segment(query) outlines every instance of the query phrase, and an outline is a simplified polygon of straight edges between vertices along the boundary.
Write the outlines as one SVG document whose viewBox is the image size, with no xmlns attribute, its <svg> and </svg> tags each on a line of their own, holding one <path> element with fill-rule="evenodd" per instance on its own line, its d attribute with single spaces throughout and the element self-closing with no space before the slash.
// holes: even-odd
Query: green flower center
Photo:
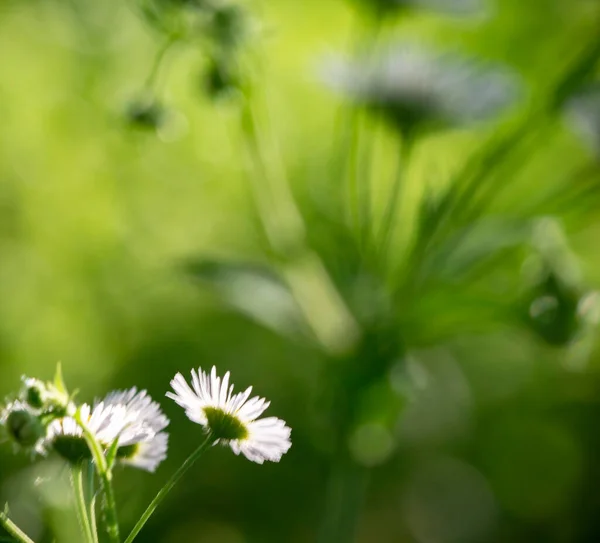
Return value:
<svg viewBox="0 0 600 543">
<path fill-rule="evenodd" d="M 77 464 L 92 458 L 92 455 L 84 438 L 79 436 L 65 435 L 59 435 L 53 441 L 52 446 L 57 453 L 69 462 L 73 464 Z"/>
<path fill-rule="evenodd" d="M 223 411 L 222 409 L 211 407 L 205 407 L 203 410 L 208 422 L 209 429 L 216 439 L 229 440 L 241 440 L 248 437 L 248 431 L 246 426 L 236 417 Z"/>
</svg>

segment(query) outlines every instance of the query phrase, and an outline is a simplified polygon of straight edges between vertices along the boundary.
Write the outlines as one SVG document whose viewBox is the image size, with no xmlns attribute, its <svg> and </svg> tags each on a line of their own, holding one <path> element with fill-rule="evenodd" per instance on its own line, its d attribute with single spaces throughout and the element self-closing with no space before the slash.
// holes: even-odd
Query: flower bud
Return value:
<svg viewBox="0 0 600 543">
<path fill-rule="evenodd" d="M 46 429 L 37 416 L 29 409 L 26 406 L 16 403 L 8 407 L 5 417 L 5 426 L 12 439 L 20 446 L 26 448 L 33 448 L 46 435 Z"/>
<path fill-rule="evenodd" d="M 233 49 L 242 43 L 247 34 L 248 28 L 248 17 L 246 12 L 241 6 L 233 4 L 225 4 L 216 6 L 213 14 L 212 25 L 212 36 L 216 43 L 223 49 Z"/>
<path fill-rule="evenodd" d="M 20 395 L 23 402 L 32 409 L 40 413 L 48 415 L 52 418 L 65 416 L 70 410 L 71 403 L 67 394 L 59 390 L 51 383 L 46 383 L 38 379 L 23 377 L 23 384 Z"/>
<path fill-rule="evenodd" d="M 214 57 L 210 60 L 203 77 L 203 86 L 205 91 L 209 98 L 216 100 L 229 97 L 235 94 L 241 87 L 239 74 L 232 60 Z"/>
<path fill-rule="evenodd" d="M 25 402 L 33 409 L 42 409 L 45 405 L 47 393 L 44 383 L 35 379 L 24 379 L 24 392 L 23 394 Z"/>
<path fill-rule="evenodd" d="M 128 124 L 134 128 L 145 130 L 155 130 L 161 127 L 165 121 L 166 115 L 165 109 L 156 101 L 140 100 L 136 100 L 128 105 L 125 114 Z"/>
</svg>

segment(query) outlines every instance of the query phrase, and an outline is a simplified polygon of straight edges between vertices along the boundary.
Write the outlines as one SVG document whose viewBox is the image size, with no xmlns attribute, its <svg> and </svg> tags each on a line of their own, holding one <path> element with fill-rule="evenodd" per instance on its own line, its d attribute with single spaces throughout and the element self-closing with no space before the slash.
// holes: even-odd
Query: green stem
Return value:
<svg viewBox="0 0 600 543">
<path fill-rule="evenodd" d="M 176 484 L 198 459 L 207 448 L 214 443 L 214 439 L 209 433 L 204 442 L 194 451 L 171 477 L 151 502 L 130 533 L 124 543 L 132 543 L 136 537 L 157 508 Z"/>
<path fill-rule="evenodd" d="M 104 498 L 104 509 L 106 528 L 111 543 L 120 543 L 120 538 L 118 520 L 114 495 L 112 484 L 112 473 L 107 464 L 102 447 L 88 427 L 86 423 L 81 419 L 80 413 L 76 413 L 76 421 L 82 429 L 84 436 L 92 454 L 98 475 L 101 481 Z"/>
<path fill-rule="evenodd" d="M 178 42 L 178 37 L 170 36 L 168 38 L 156 54 L 150 71 L 148 75 L 144 86 L 146 91 L 149 95 L 153 94 L 155 89 L 160 71 L 167 54 L 174 44 Z"/>
<path fill-rule="evenodd" d="M 269 140 L 259 125 L 252 98 L 248 91 L 241 109 L 241 126 L 244 146 L 247 156 L 252 193 L 262 226 L 280 266 L 280 270 L 299 305 L 308 325 L 323 348 L 332 354 L 348 350 L 361 334 L 357 324 L 336 287 L 319 255 L 307 246 L 305 224 L 291 192 L 283 166 L 274 150 L 275 143 Z"/>
<path fill-rule="evenodd" d="M 34 541 L 25 534 L 14 522 L 10 520 L 7 513 L 7 509 L 3 510 L 5 511 L 0 511 L 0 524 L 5 530 L 9 534 L 17 541 L 21 543 L 34 543 Z"/>
<path fill-rule="evenodd" d="M 93 462 L 89 461 L 86 467 L 87 482 L 86 495 L 86 501 L 89 505 L 89 517 L 92 530 L 92 534 L 94 539 L 94 543 L 98 543 L 98 534 L 96 516 L 96 506 L 95 483 L 95 472 Z"/>
<path fill-rule="evenodd" d="M 81 465 L 71 467 L 71 480 L 77 508 L 77 512 L 79 523 L 85 538 L 88 543 L 94 543 L 94 538 L 92 534 L 92 528 L 90 523 L 84 491 L 83 478 L 83 470 Z"/>
<path fill-rule="evenodd" d="M 412 145 L 412 140 L 410 136 L 407 136 L 402 143 L 400 149 L 397 170 L 393 182 L 391 193 L 385 210 L 380 232 L 381 240 L 381 254 L 384 261 L 387 261 L 386 253 L 392 240 L 393 234 L 395 228 L 402 185 L 407 171 L 407 165 L 410 156 Z"/>
<path fill-rule="evenodd" d="M 348 177 L 347 181 L 348 187 L 348 218 L 351 228 L 360 240 L 360 236 L 362 229 L 360 207 L 360 173 L 359 161 L 360 135 L 360 113 L 357 109 L 350 112 L 352 116 L 350 123 L 351 134 L 347 153 L 349 165 L 348 166 Z"/>
</svg>

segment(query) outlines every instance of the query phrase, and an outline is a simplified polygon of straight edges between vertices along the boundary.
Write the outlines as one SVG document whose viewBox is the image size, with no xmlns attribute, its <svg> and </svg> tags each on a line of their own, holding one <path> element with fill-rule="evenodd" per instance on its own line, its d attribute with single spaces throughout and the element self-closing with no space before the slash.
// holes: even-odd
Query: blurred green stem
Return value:
<svg viewBox="0 0 600 543">
<path fill-rule="evenodd" d="M 354 132 L 351 137 L 353 146 L 349 155 L 354 167 L 350 167 L 354 178 L 354 191 L 357 202 L 357 212 L 359 243 L 363 248 L 368 248 L 371 234 L 372 220 L 371 213 L 372 209 L 371 186 L 371 168 L 376 136 L 375 129 L 370 134 L 365 126 L 365 120 L 359 111 L 353 111 L 355 122 L 351 125 Z M 366 28 L 362 31 L 363 35 L 359 40 L 359 49 L 358 53 L 367 57 L 371 56 L 377 45 L 380 34 L 383 29 L 384 16 L 378 12 L 374 17 L 369 18 Z"/>
<path fill-rule="evenodd" d="M 150 96 L 154 93 L 161 67 L 168 53 L 171 49 L 180 39 L 176 36 L 170 35 L 165 41 L 161 48 L 156 53 L 152 66 L 145 83 L 145 90 Z"/>
<path fill-rule="evenodd" d="M 75 415 L 76 421 L 82 429 L 85 438 L 92 455 L 98 475 L 102 483 L 102 490 L 104 498 L 104 512 L 106 528 L 111 543 L 120 543 L 120 537 L 116 505 L 112 484 L 112 472 L 108 467 L 102 446 L 96 439 L 94 434 L 83 420 L 79 411 Z"/>
<path fill-rule="evenodd" d="M 89 505 L 89 516 L 94 543 L 98 543 L 98 534 L 96 516 L 96 511 L 95 480 L 95 473 L 93 461 L 89 461 L 86 466 L 85 469 L 87 477 L 86 501 Z"/>
<path fill-rule="evenodd" d="M 203 443 L 192 453 L 172 476 L 154 498 L 138 521 L 125 541 L 125 543 L 132 543 L 136 537 L 157 508 L 176 484 L 200 457 L 207 448 L 213 444 L 215 441 L 210 432 Z"/>
<path fill-rule="evenodd" d="M 92 529 L 88 512 L 84 490 L 83 477 L 83 469 L 81 465 L 71 467 L 71 480 L 76 504 L 79 523 L 87 543 L 94 543 L 95 539 L 96 539 L 92 533 Z"/>
<path fill-rule="evenodd" d="M 8 509 L 7 507 L 2 511 L 0 511 L 0 524 L 5 530 L 9 534 L 17 541 L 21 543 L 34 543 L 13 521 L 9 519 L 8 514 Z"/>
<path fill-rule="evenodd" d="M 390 196 L 385 209 L 380 230 L 380 253 L 384 262 L 388 261 L 387 255 L 396 225 L 400 197 L 402 185 L 405 180 L 413 144 L 413 138 L 407 135 L 403 140 L 400 146 L 398 162 L 393 182 Z"/>
<path fill-rule="evenodd" d="M 349 350 L 360 335 L 358 326 L 337 289 L 319 255 L 307 247 L 305 224 L 292 195 L 282 164 L 274 149 L 275 142 L 266 142 L 265 132 L 260 129 L 252 97 L 249 90 L 244 99 L 241 114 L 241 128 L 251 170 L 249 174 L 255 204 L 266 235 L 280 265 L 280 270 L 284 276 L 309 326 L 326 352 L 336 354 Z"/>
<path fill-rule="evenodd" d="M 363 504 L 368 478 L 368 469 L 358 465 L 350 459 L 341 460 L 338 458 L 333 461 L 332 470 L 328 485 L 324 519 L 318 538 L 319 543 L 350 543 L 355 540 L 357 526 Z"/>
<path fill-rule="evenodd" d="M 531 127 L 545 126 L 556 113 L 560 111 L 566 101 L 592 73 L 600 55 L 600 33 L 598 33 L 579 51 L 578 55 L 566 68 L 538 101 L 539 105 L 528 114 L 521 117 L 520 121 L 500 137 L 490 141 L 469 159 L 456 176 L 452 179 L 446 194 L 441 200 L 436 215 L 436 219 L 428 230 L 421 233 L 418 245 L 421 253 L 439 236 L 447 232 L 454 212 L 462 212 L 472 201 L 475 195 L 479 193 L 490 172 L 495 172 L 500 164 L 507 161 L 528 135 Z M 495 189 L 504 187 L 504 183 L 498 183 L 488 189 L 487 202 L 495 195 Z"/>
</svg>

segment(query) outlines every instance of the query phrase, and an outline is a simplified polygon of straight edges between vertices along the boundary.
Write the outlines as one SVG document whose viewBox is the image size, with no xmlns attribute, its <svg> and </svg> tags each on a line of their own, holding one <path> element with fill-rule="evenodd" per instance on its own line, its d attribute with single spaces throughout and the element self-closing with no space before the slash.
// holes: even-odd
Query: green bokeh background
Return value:
<svg viewBox="0 0 600 543">
<path fill-rule="evenodd" d="M 198 75 L 204 59 L 196 49 L 183 47 L 171 56 L 163 96 L 175 116 L 172 130 L 156 133 L 131 129 L 123 115 L 127 103 L 138 95 L 160 42 L 122 2 L 3 1 L 0 8 L 0 397 L 16 389 L 22 374 L 49 379 L 60 359 L 67 382 L 86 402 L 114 388 L 145 387 L 171 418 L 169 458 L 154 475 L 127 469 L 117 472 L 117 495 L 123 527 L 131 527 L 149 500 L 201 439 L 201 432 L 165 394 L 173 375 L 200 366 L 229 370 L 238 389 L 250 386 L 273 402 L 268 413 L 285 419 L 293 429 L 293 447 L 280 464 L 255 465 L 224 450 L 211 450 L 182 482 L 140 535 L 140 542 L 175 543 L 314 542 L 324 508 L 331 449 L 323 438 L 331 429 L 322 367 L 331 362 L 307 341 L 289 339 L 230 309 L 214 291 L 186 274 L 184 262 L 201 257 L 264 263 L 268 253 L 245 175 L 244 156 L 238 144 L 231 104 L 213 104 L 202 95 Z M 599 542 L 600 478 L 600 384 L 597 353 L 593 346 L 584 367 L 565 369 L 566 349 L 551 347 L 522 326 L 496 323 L 488 300 L 504 297 L 503 291 L 454 298 L 473 286 L 465 279 L 400 312 L 401 333 L 407 345 L 416 383 L 392 438 L 368 427 L 355 449 L 373 443 L 375 459 L 358 525 L 358 541 L 384 543 Z M 323 56 L 348 49 L 358 17 L 350 4 L 332 0 L 280 0 L 259 6 L 264 23 L 264 84 L 269 90 L 271 123 L 311 239 L 338 278 L 352 274 L 354 254 L 343 242 L 342 184 L 335 174 L 334 134 L 341 101 L 319 82 Z M 508 64 L 521 74 L 525 84 L 519 113 L 526 116 L 587 38 L 598 32 L 598 4 L 592 0 L 500 1 L 484 21 L 447 20 L 422 12 L 398 22 L 388 33 Z M 78 541 L 77 529 L 70 523 L 68 493 L 46 479 L 64 480 L 64 469 L 53 459 L 35 465 L 6 445 L 0 448 L 0 496 L 9 502 L 17 520 L 40 541 Z M 589 162 L 590 152 L 559 118 L 545 129 L 525 161 L 497 174 L 494 183 L 512 182 L 485 213 L 505 215 Z M 441 188 L 484 135 L 503 130 L 503 124 L 477 131 L 455 131 L 430 137 L 418 144 L 409 172 L 416 188 L 399 221 L 392 253 L 415 224 L 410 208 L 425 183 Z M 559 212 L 588 289 L 599 285 L 597 199 Z M 384 155 L 371 183 L 376 224 L 390 189 L 386 167 L 392 136 L 380 128 L 377 137 Z M 403 390 L 403 377 L 391 372 L 392 390 Z M 372 391 L 373 403 L 388 402 L 387 391 Z M 504 263 L 518 275 L 519 261 Z"/>
</svg>

